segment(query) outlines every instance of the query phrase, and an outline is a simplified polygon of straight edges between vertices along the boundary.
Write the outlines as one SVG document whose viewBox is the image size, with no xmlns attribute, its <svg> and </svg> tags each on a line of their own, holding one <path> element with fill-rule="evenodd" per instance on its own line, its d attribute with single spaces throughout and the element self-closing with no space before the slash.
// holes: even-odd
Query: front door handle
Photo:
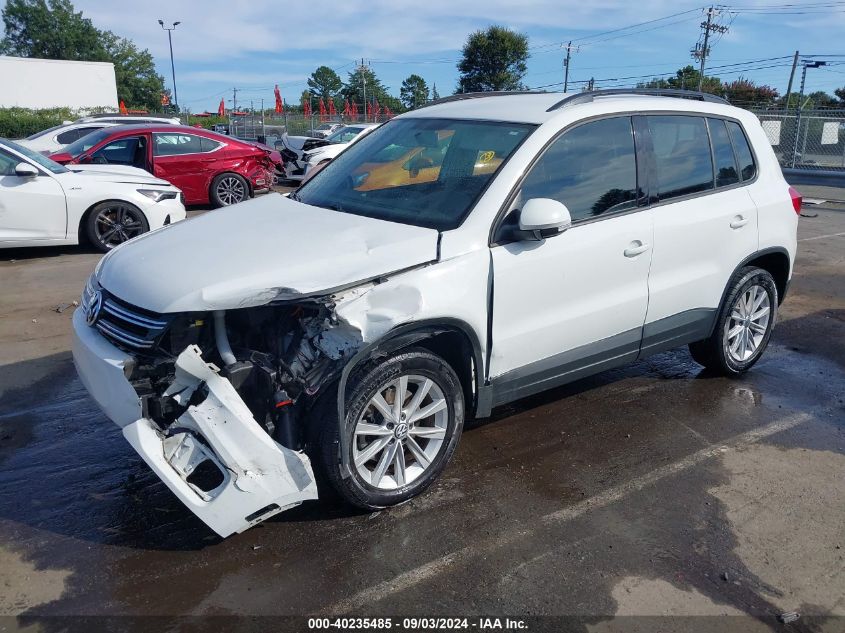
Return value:
<svg viewBox="0 0 845 633">
<path fill-rule="evenodd" d="M 650 248 L 649 244 L 641 242 L 640 240 L 633 240 L 629 245 L 624 251 L 625 257 L 632 258 L 637 256 L 645 252 Z"/>
<path fill-rule="evenodd" d="M 740 215 L 737 215 L 730 224 L 731 229 L 738 229 L 746 225 L 749 221 L 749 219 L 744 217 Z"/>
</svg>

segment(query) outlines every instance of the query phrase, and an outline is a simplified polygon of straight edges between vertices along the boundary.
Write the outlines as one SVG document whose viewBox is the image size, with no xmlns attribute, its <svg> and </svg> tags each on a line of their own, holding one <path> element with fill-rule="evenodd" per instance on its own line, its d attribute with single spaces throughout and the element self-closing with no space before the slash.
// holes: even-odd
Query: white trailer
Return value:
<svg viewBox="0 0 845 633">
<path fill-rule="evenodd" d="M 75 110 L 86 110 L 97 108 L 118 109 L 118 103 L 114 65 L 108 62 L 54 60 L 0 56 L 0 107 L 19 107 L 36 109 L 58 107 L 68 107 Z"/>
</svg>

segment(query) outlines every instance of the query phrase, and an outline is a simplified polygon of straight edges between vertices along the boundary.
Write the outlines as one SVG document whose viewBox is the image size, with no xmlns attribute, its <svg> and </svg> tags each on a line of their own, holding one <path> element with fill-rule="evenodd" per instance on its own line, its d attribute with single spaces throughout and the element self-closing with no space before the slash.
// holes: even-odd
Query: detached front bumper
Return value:
<svg viewBox="0 0 845 633">
<path fill-rule="evenodd" d="M 306 456 L 277 444 L 259 425 L 228 380 L 220 376 L 216 367 L 203 361 L 199 348 L 190 345 L 176 360 L 176 376 L 166 392 L 186 409 L 176 421 L 164 431 L 151 419 L 143 417 L 140 400 L 127 379 L 135 362 L 132 357 L 118 349 L 87 324 L 81 308 L 73 316 L 74 335 L 73 356 L 81 380 L 105 414 L 121 427 L 125 438 L 175 495 L 208 526 L 222 537 L 241 531 L 303 501 L 318 498 L 311 464 Z"/>
</svg>

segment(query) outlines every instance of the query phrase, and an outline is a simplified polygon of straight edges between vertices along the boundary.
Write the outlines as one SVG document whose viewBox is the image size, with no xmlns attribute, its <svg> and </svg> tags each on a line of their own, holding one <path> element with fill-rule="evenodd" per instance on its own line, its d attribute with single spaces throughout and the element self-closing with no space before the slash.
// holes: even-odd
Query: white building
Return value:
<svg viewBox="0 0 845 633">
<path fill-rule="evenodd" d="M 88 109 L 102 107 L 117 110 L 118 104 L 114 67 L 112 63 L 106 62 L 55 60 L 0 56 L 0 107 L 20 107 L 36 109 L 58 107 L 68 107 L 74 109 Z"/>
</svg>

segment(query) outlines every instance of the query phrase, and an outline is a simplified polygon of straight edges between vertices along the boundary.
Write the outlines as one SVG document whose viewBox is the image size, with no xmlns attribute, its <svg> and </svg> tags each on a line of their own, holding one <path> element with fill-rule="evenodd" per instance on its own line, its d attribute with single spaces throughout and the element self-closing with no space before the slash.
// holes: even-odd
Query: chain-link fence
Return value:
<svg viewBox="0 0 845 633">
<path fill-rule="evenodd" d="M 265 142 L 286 133 L 291 136 L 313 136 L 326 131 L 332 126 L 339 126 L 363 122 L 374 123 L 383 122 L 388 118 L 384 114 L 368 116 L 324 115 L 314 114 L 307 116 L 302 114 L 264 115 L 260 113 L 248 113 L 244 115 L 233 116 L 229 118 L 228 133 L 237 138 Z"/>
<path fill-rule="evenodd" d="M 813 170 L 845 170 L 845 110 L 813 110 L 791 111 L 759 110 L 754 112 L 758 117 L 782 167 Z"/>
</svg>

